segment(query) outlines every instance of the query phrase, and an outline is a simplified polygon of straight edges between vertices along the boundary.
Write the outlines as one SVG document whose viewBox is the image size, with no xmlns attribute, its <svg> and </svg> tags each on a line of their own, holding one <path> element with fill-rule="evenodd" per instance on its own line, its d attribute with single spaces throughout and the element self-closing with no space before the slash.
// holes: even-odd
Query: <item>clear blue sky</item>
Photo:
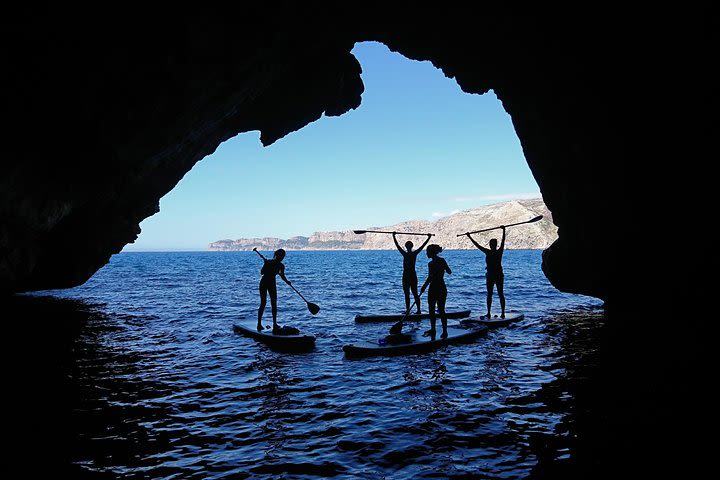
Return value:
<svg viewBox="0 0 720 480">
<path fill-rule="evenodd" d="M 365 88 L 360 107 L 339 117 L 325 117 L 263 148 L 257 131 L 241 134 L 223 143 L 213 154 L 200 161 L 160 203 L 160 212 L 141 223 L 142 234 L 125 251 L 162 250 L 205 250 L 211 241 L 251 237 L 288 237 L 321 231 L 360 229 L 414 219 L 431 219 L 457 211 L 506 200 L 540 196 L 509 118 L 495 94 L 475 95 L 463 93 L 457 84 L 427 62 L 414 62 L 388 50 L 382 43 L 357 43 L 353 52 L 362 65 Z"/>
</svg>

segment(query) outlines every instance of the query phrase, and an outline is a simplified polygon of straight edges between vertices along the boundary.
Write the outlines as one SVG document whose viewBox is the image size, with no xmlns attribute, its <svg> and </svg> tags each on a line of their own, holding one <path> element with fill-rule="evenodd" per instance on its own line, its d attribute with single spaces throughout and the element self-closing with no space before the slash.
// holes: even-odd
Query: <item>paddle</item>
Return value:
<svg viewBox="0 0 720 480">
<path fill-rule="evenodd" d="M 288 284 L 306 303 L 309 310 L 311 314 L 316 315 L 320 310 L 319 306 L 306 300 L 305 298 L 292 284 L 288 283 Z M 256 248 L 253 248 L 253 251 L 259 255 L 263 260 L 268 261 L 260 252 L 258 252 Z"/>
<path fill-rule="evenodd" d="M 411 235 L 428 236 L 426 235 L 434 236 L 435 234 L 420 233 L 402 232 L 383 231 L 367 230 L 354 230 L 352 231 L 356 234 L 375 233 L 394 234 L 392 233 L 407 235 Z"/>
<path fill-rule="evenodd" d="M 529 220 L 508 225 L 504 225 L 506 228 L 512 226 L 537 222 L 543 218 L 541 214 Z M 473 234 L 498 229 L 503 227 L 501 225 L 496 227 L 488 228 L 475 231 L 471 232 L 468 232 L 456 235 L 458 237 L 463 236 L 469 234 Z"/>
<path fill-rule="evenodd" d="M 390 329 L 389 333 L 392 334 L 397 334 L 401 333 L 402 329 L 403 323 L 408 316 L 410 312 L 415 305 L 417 300 L 413 300 L 413 302 L 404 315 L 401 319 L 401 320 L 394 324 Z"/>
<path fill-rule="evenodd" d="M 293 285 L 289 284 L 290 287 L 306 302 L 308 309 L 309 310 L 311 314 L 315 315 L 320 311 L 320 307 L 316 304 L 310 302 L 305 299 L 304 297 Z"/>
</svg>

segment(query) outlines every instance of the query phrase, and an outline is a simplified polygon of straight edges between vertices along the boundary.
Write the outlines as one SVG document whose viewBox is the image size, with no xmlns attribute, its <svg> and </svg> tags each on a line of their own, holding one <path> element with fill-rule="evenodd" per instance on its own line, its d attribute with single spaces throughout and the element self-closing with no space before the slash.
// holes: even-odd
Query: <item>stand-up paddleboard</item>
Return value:
<svg viewBox="0 0 720 480">
<path fill-rule="evenodd" d="M 355 322 L 360 323 L 396 322 L 402 320 L 405 315 L 403 314 L 389 314 L 385 315 L 356 315 Z M 469 317 L 471 313 L 470 309 L 451 312 L 446 312 L 447 319 L 459 319 Z M 420 314 L 408 314 L 405 321 L 416 321 L 430 318 L 429 313 L 422 313 Z M 435 315 L 439 320 L 439 313 Z"/>
<path fill-rule="evenodd" d="M 519 312 L 511 311 L 506 313 L 505 318 L 501 318 L 499 315 L 495 315 L 489 318 L 486 316 L 469 318 L 460 321 L 461 324 L 466 325 L 484 325 L 490 328 L 505 326 L 511 323 L 524 319 L 524 315 Z"/>
<path fill-rule="evenodd" d="M 448 338 L 441 338 L 442 329 L 438 321 L 437 330 L 435 337 L 423 336 L 423 329 L 405 333 L 402 343 L 392 343 L 388 337 L 384 337 L 374 342 L 362 341 L 351 344 L 345 345 L 343 349 L 347 357 L 364 357 L 384 355 L 386 356 L 422 353 L 450 344 L 470 342 L 485 334 L 489 328 L 483 325 L 464 326 L 460 325 L 448 325 Z"/>
<path fill-rule="evenodd" d="M 315 337 L 311 335 L 300 334 L 286 335 L 273 333 L 272 329 L 264 329 L 261 331 L 257 331 L 257 322 L 253 320 L 237 322 L 233 326 L 235 333 L 241 334 L 255 339 L 267 345 L 271 348 L 280 351 L 294 352 L 299 351 L 308 351 L 313 349 L 315 345 Z"/>
</svg>

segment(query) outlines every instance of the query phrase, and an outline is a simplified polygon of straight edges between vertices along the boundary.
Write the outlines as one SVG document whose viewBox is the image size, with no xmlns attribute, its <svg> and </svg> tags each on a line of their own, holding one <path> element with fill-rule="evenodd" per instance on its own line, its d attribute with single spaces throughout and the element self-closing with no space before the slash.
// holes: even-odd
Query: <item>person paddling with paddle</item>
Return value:
<svg viewBox="0 0 720 480">
<path fill-rule="evenodd" d="M 261 301 L 258 311 L 258 316 L 257 331 L 263 331 L 262 319 L 267 300 L 267 295 L 270 294 L 271 307 L 273 322 L 273 331 L 278 330 L 277 319 L 277 290 L 275 277 L 278 275 L 290 286 L 292 286 L 290 281 L 285 277 L 285 267 L 282 261 L 286 254 L 285 249 L 279 249 L 274 252 L 273 258 L 269 260 L 262 256 L 264 262 L 261 271 L 262 276 L 259 285 L 260 297 Z M 259 254 L 256 248 L 252 250 Z"/>
<path fill-rule="evenodd" d="M 428 276 L 421 288 L 421 295 L 428 287 L 428 303 L 431 327 L 425 334 L 431 336 L 434 340 L 436 331 L 436 318 L 435 311 L 436 305 L 441 319 L 443 331 L 440 338 L 445 338 L 448 336 L 447 327 L 447 318 L 445 310 L 447 295 L 447 288 L 444 279 L 444 273 L 453 274 L 444 258 L 438 256 L 443 249 L 438 244 L 430 244 L 426 250 L 426 254 L 431 260 L 428 264 Z"/>
<path fill-rule="evenodd" d="M 491 308 L 493 291 L 493 287 L 496 286 L 501 306 L 501 318 L 505 318 L 505 307 L 506 303 L 504 293 L 504 275 L 502 265 L 502 257 L 504 250 L 506 235 L 506 226 L 496 227 L 502 229 L 502 240 L 498 249 L 497 239 L 490 239 L 488 248 L 482 246 L 472 238 L 470 233 L 465 234 L 478 249 L 485 253 L 486 259 L 486 277 L 487 299 L 487 318 L 491 318 Z"/>
<path fill-rule="evenodd" d="M 268 260 L 255 248 L 252 249 L 263 259 L 264 263 L 261 272 L 262 275 L 259 286 L 261 301 L 258 311 L 258 317 L 257 330 L 262 332 L 263 328 L 261 321 L 266 304 L 267 293 L 270 293 L 273 322 L 273 333 L 284 334 L 294 334 L 296 329 L 292 327 L 284 327 L 281 329 L 277 324 L 277 290 L 275 277 L 278 275 L 305 301 L 311 314 L 316 315 L 320 310 L 319 306 L 306 300 L 304 296 L 299 292 L 285 276 L 285 267 L 282 261 L 287 253 L 282 248 L 275 251 L 272 259 Z"/>
<path fill-rule="evenodd" d="M 427 234 L 427 238 L 423 244 L 416 250 L 412 249 L 414 245 L 410 240 L 405 243 L 406 250 L 402 249 L 397 240 L 397 232 L 393 231 L 392 236 L 397 249 L 403 255 L 403 271 L 402 284 L 405 302 L 405 310 L 407 313 L 410 309 L 410 294 L 411 290 L 414 297 L 417 310 L 417 315 L 421 313 L 420 299 L 417 288 L 418 284 L 417 274 L 415 269 L 417 256 L 423 249 L 431 239 L 432 234 Z"/>
</svg>

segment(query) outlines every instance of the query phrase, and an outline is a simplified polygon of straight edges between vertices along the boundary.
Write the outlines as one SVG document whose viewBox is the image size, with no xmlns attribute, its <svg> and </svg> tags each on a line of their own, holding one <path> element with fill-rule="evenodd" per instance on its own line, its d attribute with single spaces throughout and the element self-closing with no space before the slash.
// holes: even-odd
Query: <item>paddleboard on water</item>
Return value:
<svg viewBox="0 0 720 480">
<path fill-rule="evenodd" d="M 389 342 L 387 336 L 373 342 L 367 341 L 362 341 L 351 344 L 345 345 L 343 349 L 347 357 L 363 357 L 383 355 L 397 355 L 423 353 L 450 344 L 470 342 L 485 334 L 489 328 L 483 325 L 466 326 L 462 325 L 448 325 L 448 338 L 441 338 L 442 329 L 438 321 L 437 330 L 435 337 L 423 336 L 424 328 L 413 331 L 405 331 L 406 339 L 401 343 L 394 344 Z"/>
<path fill-rule="evenodd" d="M 315 338 L 313 335 L 301 334 L 288 335 L 274 334 L 271 328 L 258 331 L 256 327 L 258 323 L 254 320 L 236 322 L 233 326 L 235 333 L 241 334 L 255 339 L 265 344 L 274 349 L 285 351 L 305 351 L 313 349 L 315 344 Z"/>
<path fill-rule="evenodd" d="M 462 320 L 460 323 L 466 325 L 484 325 L 490 328 L 505 326 L 511 323 L 524 319 L 524 315 L 519 312 L 511 311 L 506 313 L 505 318 L 502 318 L 498 315 L 493 315 L 490 319 L 486 316 L 478 317 L 474 317 Z"/>
<path fill-rule="evenodd" d="M 386 315 L 356 315 L 355 322 L 360 323 L 398 322 L 404 317 L 404 314 L 388 314 Z M 456 319 L 465 318 L 470 316 L 471 311 L 469 310 L 465 310 L 450 312 L 446 312 L 447 319 Z M 420 314 L 411 314 L 407 316 L 406 321 L 416 321 L 430 318 L 429 313 L 422 313 Z M 439 316 L 437 313 L 436 316 L 439 320 Z"/>
</svg>

